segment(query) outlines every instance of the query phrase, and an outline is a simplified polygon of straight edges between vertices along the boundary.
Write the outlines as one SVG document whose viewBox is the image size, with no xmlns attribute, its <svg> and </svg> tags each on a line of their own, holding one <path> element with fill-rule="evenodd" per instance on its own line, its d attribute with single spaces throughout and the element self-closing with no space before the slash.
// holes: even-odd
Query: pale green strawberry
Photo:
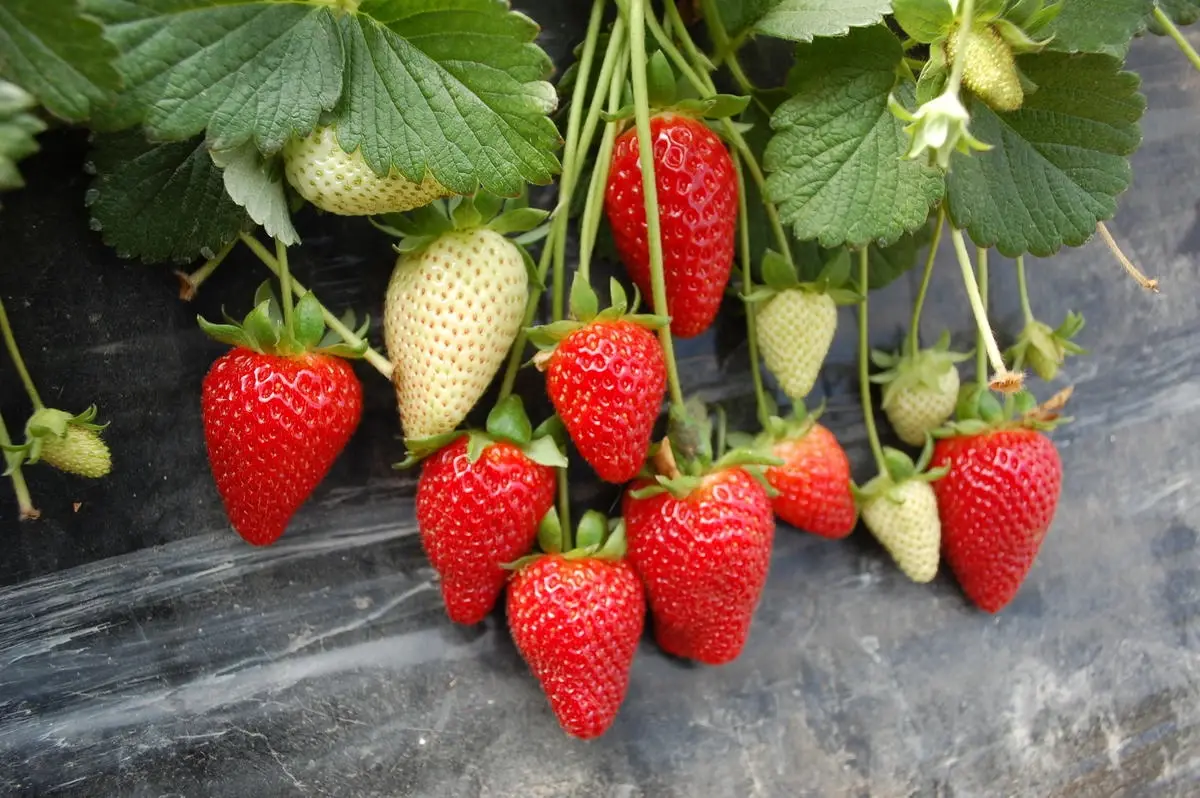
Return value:
<svg viewBox="0 0 1200 798">
<path fill-rule="evenodd" d="M 505 359 L 521 327 L 527 296 L 527 271 L 521 252 L 513 242 L 491 229 L 478 227 L 444 232 L 423 248 L 399 256 L 388 287 L 384 312 L 384 334 L 388 354 L 394 366 L 394 379 L 404 436 L 411 441 L 454 431 L 481 397 Z"/>
<path fill-rule="evenodd" d="M 101 437 L 99 431 L 72 424 L 68 426 L 62 438 L 50 437 L 43 439 L 40 455 L 41 460 L 62 471 L 84 477 L 96 479 L 106 476 L 111 470 L 111 455 L 108 447 Z"/>
<path fill-rule="evenodd" d="M 965 49 L 963 79 L 967 87 L 982 99 L 992 108 L 999 111 L 1016 111 L 1023 105 L 1024 92 L 1014 58 L 1013 49 L 996 28 L 990 25 L 978 25 L 973 28 Z M 947 62 L 953 63 L 957 56 L 959 26 L 955 25 L 949 33 L 945 41 Z"/>
<path fill-rule="evenodd" d="M 882 407 L 899 438 L 910 446 L 921 446 L 926 442 L 926 434 L 938 428 L 949 419 L 955 408 L 960 384 L 960 378 L 955 364 L 968 358 L 969 354 L 949 351 L 950 338 L 945 332 L 934 347 L 921 350 L 914 356 L 906 349 L 903 354 L 872 351 L 872 362 L 886 370 L 871 377 L 871 381 L 882 385 Z"/>
<path fill-rule="evenodd" d="M 902 572 L 915 582 L 922 583 L 932 580 L 938 570 L 941 535 L 941 530 L 935 494 L 928 482 L 917 480 L 907 480 L 898 484 L 893 484 L 873 495 L 862 504 L 861 515 L 867 528 L 889 553 Z M 877 479 L 890 481 L 890 477 L 884 476 Z M 864 490 L 869 491 L 873 488 L 869 483 Z"/>
<path fill-rule="evenodd" d="M 785 394 L 794 400 L 801 400 L 811 392 L 832 343 L 837 324 L 837 308 L 834 298 L 826 293 L 799 288 L 792 288 L 779 292 L 763 303 L 757 312 L 757 335 L 759 347 L 767 367 L 775 376 Z"/>
<path fill-rule="evenodd" d="M 358 216 L 401 212 L 424 206 L 436 199 L 454 194 L 427 173 L 420 184 L 408 179 L 393 169 L 387 177 L 381 177 L 372 170 L 358 150 L 347 154 L 339 145 L 334 127 L 323 127 L 304 137 L 294 137 L 284 144 L 283 153 L 287 179 L 300 195 L 318 208 L 334 214 Z"/>
</svg>

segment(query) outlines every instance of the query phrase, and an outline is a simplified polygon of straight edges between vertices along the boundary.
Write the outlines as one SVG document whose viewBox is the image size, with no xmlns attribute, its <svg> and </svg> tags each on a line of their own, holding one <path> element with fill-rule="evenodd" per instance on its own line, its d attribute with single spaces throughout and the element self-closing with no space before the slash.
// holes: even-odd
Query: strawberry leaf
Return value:
<svg viewBox="0 0 1200 798">
<path fill-rule="evenodd" d="M 91 211 L 93 228 L 100 230 L 103 240 L 123 257 L 138 257 L 147 262 L 185 262 L 211 255 L 252 225 L 244 210 L 227 195 L 222 175 L 200 139 L 183 142 L 151 143 L 138 131 L 96 136 L 91 156 L 97 174 L 86 198 Z"/>
<path fill-rule="evenodd" d="M 88 118 L 94 107 L 113 101 L 113 93 L 121 86 L 121 77 L 112 64 L 118 54 L 116 47 L 104 37 L 104 30 L 96 20 L 84 14 L 76 0 L 6 0 L 0 7 L 0 71 L 17 81 L 55 115 L 70 121 L 81 121 Z"/>
<path fill-rule="evenodd" d="M 872 25 L 880 21 L 891 9 L 891 0 L 720 0 L 717 4 L 721 18 L 731 35 L 740 36 L 755 33 L 801 42 L 808 42 L 817 37 L 832 37 L 844 34 L 853 27 Z"/>
<path fill-rule="evenodd" d="M 1061 4 L 1061 13 L 1037 34 L 1039 39 L 1053 37 L 1047 45 L 1050 49 L 1065 52 L 1101 53 L 1123 58 L 1132 40 L 1143 28 L 1153 6 L 1153 0 L 1069 0 Z"/>
<path fill-rule="evenodd" d="M 36 104 L 35 99 L 21 88 L 11 83 L 0 80 L 0 191 L 17 189 L 24 185 L 24 181 L 16 166 L 20 160 L 38 151 L 39 147 L 34 137 L 45 129 L 45 123 L 29 112 Z"/>
<path fill-rule="evenodd" d="M 766 190 L 799 240 L 817 239 L 822 246 L 861 245 L 876 239 L 893 240 L 925 223 L 931 206 L 941 197 L 945 186 L 942 173 L 922 160 L 903 160 L 908 144 L 902 122 L 889 111 L 888 98 L 896 87 L 898 67 L 903 55 L 899 40 L 883 26 L 853 30 L 847 38 L 823 39 L 799 47 L 788 82 L 792 97 L 780 105 L 770 120 L 775 133 L 765 150 L 764 166 L 769 173 Z M 912 104 L 912 87 L 905 83 L 897 93 L 907 103 Z"/>
<path fill-rule="evenodd" d="M 245 209 L 250 218 L 263 227 L 268 235 L 289 246 L 300 244 L 300 238 L 293 225 L 284 185 L 283 172 L 278 159 L 265 159 L 250 141 L 234 149 L 210 152 L 212 159 L 221 168 L 225 188 L 230 198 Z"/>
<path fill-rule="evenodd" d="M 1027 252 L 1046 257 L 1065 245 L 1080 246 L 1095 232 L 1097 223 L 1114 215 L 1117 196 L 1128 187 L 1132 176 L 1128 159 L 1142 140 L 1138 122 L 1145 108 L 1145 98 L 1137 92 L 1139 80 L 1135 74 L 1121 71 L 1121 61 L 1109 56 L 1045 52 L 1021 57 L 1017 64 L 1039 87 L 1017 112 L 998 114 L 976 99 L 969 102 L 973 133 L 994 148 L 968 157 L 955 153 L 948 179 L 948 207 L 954 225 L 967 230 L 977 246 L 994 246 L 1009 258 Z"/>
<path fill-rule="evenodd" d="M 918 42 L 929 44 L 941 38 L 950 28 L 954 21 L 954 11 L 948 0 L 894 0 L 893 11 L 896 21 L 908 35 Z"/>
</svg>

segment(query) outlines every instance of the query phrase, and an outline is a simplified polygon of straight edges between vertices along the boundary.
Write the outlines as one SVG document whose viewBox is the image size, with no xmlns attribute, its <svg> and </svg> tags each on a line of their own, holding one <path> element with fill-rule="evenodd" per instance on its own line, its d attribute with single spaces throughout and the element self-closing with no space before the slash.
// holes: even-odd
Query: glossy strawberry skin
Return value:
<svg viewBox="0 0 1200 798">
<path fill-rule="evenodd" d="M 831 539 L 844 538 L 852 532 L 857 522 L 857 510 L 851 488 L 850 462 L 843 449 L 831 431 L 819 424 L 814 424 L 802 437 L 780 440 L 773 446 L 772 454 L 784 461 L 783 465 L 770 467 L 765 470 L 766 479 L 779 494 L 771 500 L 776 516 L 794 527 Z"/>
<path fill-rule="evenodd" d="M 992 431 L 978 435 L 945 438 L 936 443 L 931 467 L 951 466 L 947 475 L 933 482 L 942 524 L 942 548 L 946 559 L 968 598 L 982 609 L 993 614 L 1004 608 L 1016 595 L 1033 564 L 1054 517 L 1061 491 L 1062 473 L 1061 459 L 1052 441 L 1039 431 L 1021 428 Z"/>
<path fill-rule="evenodd" d="M 569 560 L 560 555 L 548 555 L 535 560 L 512 577 L 507 598 L 507 613 L 513 641 L 543 688 L 563 729 L 573 736 L 584 739 L 597 738 L 610 727 L 627 693 L 630 669 L 643 629 L 646 604 L 642 585 L 628 561 L 607 561 L 591 558 Z"/>
<path fill-rule="evenodd" d="M 549 358 L 546 368 L 547 391 L 556 410 L 580 453 L 601 479 L 614 483 L 623 483 L 634 477 L 643 464 L 666 390 L 666 377 L 663 353 L 657 336 L 647 328 L 625 320 L 599 320 L 575 330 L 560 342 Z"/>
<path fill-rule="evenodd" d="M 731 272 L 738 204 L 737 178 L 732 159 L 718 136 L 698 120 L 667 113 L 650 118 L 661 229 L 666 293 L 672 333 L 681 338 L 695 337 L 709 328 L 716 315 Z M 630 128 L 615 143 L 604 204 L 618 253 L 644 297 L 652 297 L 646 222 L 636 129 Z"/>
<path fill-rule="evenodd" d="M 356 429 L 362 416 L 362 386 L 349 364 L 343 359 L 315 353 L 293 356 L 265 355 L 238 347 L 229 351 L 213 363 L 202 384 L 202 416 L 208 457 L 216 486 L 234 529 L 250 544 L 261 546 L 270 544 L 281 536 L 294 513 L 320 483 Z"/>
<path fill-rule="evenodd" d="M 424 461 L 416 495 L 416 516 L 423 546 L 430 563 L 440 576 L 440 586 L 448 615 L 455 622 L 468 625 L 480 623 L 493 608 L 510 573 L 501 567 L 529 553 L 536 539 L 539 522 L 552 506 L 556 487 L 554 469 L 531 461 L 517 446 L 502 442 L 489 444 L 473 464 L 468 457 L 468 441 L 464 435 Z"/>
<path fill-rule="evenodd" d="M 657 642 L 668 653 L 715 666 L 734 660 L 743 649 L 767 576 L 775 526 L 770 500 L 761 485 L 742 469 L 731 468 L 708 475 L 700 486 L 682 501 L 666 492 L 638 500 L 630 494 L 647 483 L 633 483 L 623 502 L 629 559 L 645 584 Z"/>
</svg>

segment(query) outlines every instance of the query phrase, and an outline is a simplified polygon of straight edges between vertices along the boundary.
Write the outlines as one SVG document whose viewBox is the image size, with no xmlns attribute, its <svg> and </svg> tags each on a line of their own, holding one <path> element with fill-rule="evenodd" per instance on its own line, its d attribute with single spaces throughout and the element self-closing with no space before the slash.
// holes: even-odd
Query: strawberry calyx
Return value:
<svg viewBox="0 0 1200 798">
<path fill-rule="evenodd" d="M 911 481 L 931 483 L 945 476 L 949 470 L 948 466 L 931 469 L 929 467 L 933 454 L 933 438 L 927 438 L 926 443 L 916 461 L 902 451 L 889 447 L 883 447 L 883 471 L 862 486 L 851 485 L 851 490 L 860 509 L 874 500 L 884 497 L 891 501 L 901 501 L 897 489 L 902 485 Z"/>
<path fill-rule="evenodd" d="M 32 414 L 25 425 L 25 440 L 22 444 L 0 445 L 0 449 L 5 453 L 5 469 L 2 475 L 9 476 L 18 467 L 24 464 L 37 464 L 54 449 L 69 446 L 75 435 L 73 429 L 87 432 L 91 445 L 85 447 L 75 446 L 73 453 L 87 460 L 80 464 L 89 475 L 104 476 L 111 470 L 111 456 L 99 433 L 109 425 L 94 423 L 99 410 L 96 405 L 92 405 L 80 413 L 74 415 L 61 409 L 41 407 Z M 48 456 L 47 461 L 61 459 Z"/>
<path fill-rule="evenodd" d="M 436 452 L 465 436 L 468 438 L 467 454 L 471 463 L 476 462 L 489 445 L 502 442 L 514 445 L 530 460 L 541 465 L 556 468 L 567 468 L 567 460 L 563 452 L 565 436 L 565 430 L 557 416 L 552 416 L 534 430 L 519 396 L 510 394 L 496 404 L 489 413 L 484 429 L 461 429 L 427 438 L 406 440 L 406 459 L 392 466 L 396 471 L 410 468 Z"/>
<path fill-rule="evenodd" d="M 594 559 L 615 562 L 625 558 L 627 547 L 625 526 L 623 518 L 610 519 L 604 514 L 593 509 L 585 512 L 577 525 L 573 543 L 567 551 L 563 550 L 563 536 L 560 519 L 556 508 L 551 508 L 539 525 L 538 536 L 539 551 L 502 566 L 508 570 L 518 571 L 544 556 L 557 555 L 569 560 Z"/>
<path fill-rule="evenodd" d="M 718 407 L 715 446 L 713 439 L 714 426 L 707 408 L 700 399 L 693 397 L 682 406 L 672 406 L 669 415 L 668 435 L 651 448 L 647 462 L 638 476 L 653 483 L 632 491 L 631 496 L 640 499 L 667 492 L 677 499 L 685 499 L 703 484 L 707 476 L 733 468 L 741 468 L 761 485 L 771 498 L 778 495 L 763 473 L 765 467 L 783 465 L 783 460 L 751 442 L 748 446 L 744 439 L 725 434 L 725 413 Z M 730 448 L 732 441 L 738 444 Z"/>
<path fill-rule="evenodd" d="M 851 257 L 848 249 L 843 249 L 825 263 L 815 279 L 811 281 L 801 281 L 794 265 L 776 250 L 766 249 L 761 264 L 761 283 L 756 285 L 750 293 L 740 296 L 747 304 L 761 304 L 782 293 L 794 290 L 826 294 L 838 305 L 857 305 L 864 297 L 852 287 L 851 272 Z"/>
<path fill-rule="evenodd" d="M 870 377 L 870 382 L 883 386 L 881 407 L 886 410 L 894 401 L 895 397 L 906 391 L 922 388 L 938 390 L 940 381 L 957 363 L 965 361 L 972 356 L 973 350 L 963 353 L 950 351 L 950 333 L 945 330 L 932 347 L 918 350 L 915 355 L 903 348 L 895 353 L 872 349 L 870 361 L 883 370 Z"/>
<path fill-rule="evenodd" d="M 976 436 L 1003 429 L 1027 428 L 1047 432 L 1073 420 L 1061 412 L 1073 392 L 1072 386 L 1062 390 L 1040 405 L 1033 394 L 1026 390 L 1013 394 L 1011 402 L 1001 403 L 991 391 L 976 385 L 965 385 L 960 391 L 954 419 L 931 433 L 931 438 L 936 439 L 960 436 Z"/>
<path fill-rule="evenodd" d="M 468 231 L 484 228 L 505 236 L 517 235 L 513 240 L 522 255 L 531 285 L 544 288 L 538 276 L 536 265 L 524 246 L 543 238 L 548 231 L 543 224 L 550 214 L 545 210 L 529 207 L 527 193 L 507 198 L 480 191 L 472 195 L 435 200 L 426 205 L 407 212 L 387 214 L 367 219 L 376 228 L 398 239 L 392 248 L 399 254 L 419 254 L 446 233 Z"/>
<path fill-rule="evenodd" d="M 1013 363 L 1027 363 L 1042 380 L 1051 381 L 1056 377 L 1067 356 L 1086 354 L 1087 350 L 1073 341 L 1086 324 L 1082 315 L 1070 310 L 1061 324 L 1055 329 L 1037 319 L 1030 319 L 1012 347 L 1005 352 L 1005 359 Z"/>
<path fill-rule="evenodd" d="M 722 120 L 738 116 L 746 109 L 751 99 L 749 95 L 715 94 L 701 98 L 693 85 L 676 74 L 662 50 L 656 50 L 647 60 L 646 72 L 650 116 L 675 114 L 702 120 Z M 634 117 L 634 104 L 627 102 L 615 111 L 601 113 L 601 118 L 608 122 L 626 122 Z"/>
<path fill-rule="evenodd" d="M 578 274 L 572 283 L 569 299 L 570 318 L 527 329 L 528 338 L 540 351 L 532 360 L 539 369 L 544 369 L 550 355 L 560 342 L 572 333 L 594 322 L 628 321 L 651 330 L 661 329 L 670 323 L 669 317 L 651 314 L 640 314 L 636 312 L 641 300 L 640 293 L 635 286 L 633 302 L 629 302 L 625 288 L 614 278 L 610 280 L 610 305 L 602 310 L 599 306 L 599 299 L 587 279 Z"/>
<path fill-rule="evenodd" d="M 212 323 L 201 316 L 197 316 L 198 325 L 213 339 L 232 346 L 244 348 L 266 355 L 295 356 L 311 352 L 350 359 L 362 358 L 367 348 L 365 337 L 370 319 L 365 319 L 355 332 L 361 342 L 357 345 L 350 344 L 334 331 L 327 329 L 321 305 L 313 293 L 307 292 L 296 302 L 291 334 L 285 323 L 279 300 L 275 294 L 269 281 L 264 281 L 256 292 L 253 307 L 240 322 L 223 313 L 226 323 Z M 355 315 L 352 310 L 346 313 L 342 320 L 346 327 L 353 330 L 356 324 Z"/>
</svg>

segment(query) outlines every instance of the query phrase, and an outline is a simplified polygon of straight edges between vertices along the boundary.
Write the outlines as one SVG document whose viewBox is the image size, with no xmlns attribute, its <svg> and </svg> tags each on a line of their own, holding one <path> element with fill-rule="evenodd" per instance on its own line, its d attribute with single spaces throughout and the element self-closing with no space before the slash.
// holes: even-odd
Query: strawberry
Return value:
<svg viewBox="0 0 1200 798">
<path fill-rule="evenodd" d="M 953 413 L 958 397 L 960 378 L 955 364 L 968 358 L 969 354 L 951 352 L 949 333 L 944 333 L 932 348 L 893 354 L 880 351 L 871 352 L 872 361 L 885 370 L 871 377 L 871 382 L 882 384 L 882 407 L 890 423 L 900 439 L 907 444 L 920 447 L 925 443 L 926 435 L 941 426 Z"/>
<path fill-rule="evenodd" d="M 759 440 L 759 446 L 783 461 L 783 465 L 771 466 L 765 469 L 766 480 L 779 494 L 771 499 L 774 512 L 779 518 L 795 527 L 826 538 L 836 539 L 846 537 L 854 530 L 858 515 L 852 488 L 849 459 L 834 435 L 828 428 L 816 422 L 817 414 L 807 416 L 802 412 L 791 423 L 772 417 L 769 429 Z"/>
<path fill-rule="evenodd" d="M 1023 105 L 1024 94 L 1012 47 L 993 25 L 974 25 L 965 51 L 962 55 L 965 60 L 963 72 L 963 81 L 968 88 L 994 109 L 1000 111 L 1016 111 Z M 951 29 L 945 41 L 947 63 L 952 64 L 957 56 L 959 26 L 955 25 Z"/>
<path fill-rule="evenodd" d="M 440 579 L 440 587 L 450 619 L 469 626 L 481 622 L 493 608 L 508 578 L 503 566 L 526 555 L 536 541 L 539 523 L 553 505 L 556 485 L 554 466 L 567 464 L 550 438 L 532 436 L 519 398 L 510 395 L 489 414 L 488 432 L 450 433 L 443 445 L 423 462 L 416 495 L 416 518 L 424 550 Z"/>
<path fill-rule="evenodd" d="M 321 310 L 312 294 L 306 294 L 296 306 L 295 337 L 281 326 L 277 301 L 268 294 L 239 325 L 199 323 L 211 337 L 235 346 L 212 364 L 202 383 L 201 407 L 206 446 L 216 487 L 233 528 L 251 545 L 266 546 L 280 537 L 296 511 L 322 480 L 360 423 L 363 401 L 362 385 L 342 355 L 354 355 L 358 352 L 336 343 L 312 352 L 325 333 Z"/>
<path fill-rule="evenodd" d="M 768 494 L 750 473 L 739 467 L 718 467 L 701 478 L 684 479 L 684 491 L 643 494 L 645 488 L 662 491 L 653 482 L 635 481 L 623 499 L 623 512 L 627 527 L 629 559 L 645 583 L 657 641 L 667 653 L 713 665 L 732 662 L 742 651 L 766 580 L 774 534 L 774 519 Z"/>
<path fill-rule="evenodd" d="M 541 685 L 560 724 L 568 734 L 585 740 L 600 736 L 611 726 L 626 695 L 630 669 L 643 629 L 646 605 L 642 583 L 624 555 L 624 536 L 619 524 L 602 548 L 597 543 L 569 551 L 531 557 L 519 565 L 508 587 L 507 614 L 513 642 Z M 581 522 L 581 540 L 585 524 L 606 522 L 599 513 L 589 512 Z"/>
<path fill-rule="evenodd" d="M 359 149 L 350 154 L 342 150 L 334 127 L 322 127 L 303 137 L 293 137 L 284 144 L 283 153 L 285 173 L 289 182 L 303 198 L 324 211 L 342 215 L 375 215 L 406 211 L 426 205 L 438 198 L 450 196 L 453 192 L 443 186 L 427 172 L 419 184 L 402 175 L 393 167 L 386 176 L 380 176 L 367 164 Z"/>
<path fill-rule="evenodd" d="M 480 223 L 478 214 L 457 213 L 468 206 L 469 200 L 456 206 L 453 230 L 446 230 L 446 217 L 431 212 L 420 218 L 435 232 L 431 237 L 419 226 L 405 238 L 387 290 L 383 322 L 386 347 L 393 366 L 398 408 L 405 437 L 411 441 L 434 437 L 455 429 L 484 394 L 521 329 L 527 298 L 527 272 L 522 250 L 504 235 Z"/>
<path fill-rule="evenodd" d="M 547 392 L 577 449 L 602 480 L 620 484 L 634 477 L 643 464 L 666 391 L 665 362 L 660 342 L 650 328 L 666 321 L 653 316 L 626 315 L 626 294 L 616 281 L 611 282 L 612 306 L 597 313 L 597 301 L 586 281 L 576 280 L 571 297 L 571 309 L 576 321 L 561 322 L 531 331 L 531 340 L 542 349 L 535 361 L 545 371 Z"/>
<path fill-rule="evenodd" d="M 894 449 L 884 448 L 886 471 L 873 479 L 857 491 L 864 523 L 872 534 L 888 552 L 902 572 L 914 582 L 923 583 L 931 581 L 936 574 L 939 563 L 939 548 L 942 534 L 934 492 L 929 483 L 940 478 L 945 473 L 943 469 L 926 470 L 932 450 L 927 446 L 916 464 L 906 455 Z"/>
<path fill-rule="evenodd" d="M 672 112 L 656 113 L 650 121 L 661 232 L 667 308 L 655 308 L 656 312 L 669 315 L 672 334 L 686 339 L 707 331 L 715 318 L 731 272 L 738 203 L 737 177 L 731 157 L 719 137 L 700 120 Z M 642 178 L 636 129 L 632 128 L 616 139 L 606 186 L 605 210 L 619 255 L 636 285 L 647 296 L 652 296 Z"/>
<path fill-rule="evenodd" d="M 762 262 L 763 285 L 745 299 L 755 305 L 756 340 L 764 361 L 786 395 L 796 402 L 802 401 L 813 389 L 837 329 L 837 304 L 858 302 L 860 297 L 844 287 L 849 279 L 850 261 L 848 252 L 844 251 L 827 263 L 814 282 L 801 283 L 792 264 L 773 251 L 768 250 Z"/>
<path fill-rule="evenodd" d="M 971 601 L 986 612 L 997 613 L 1014 599 L 1032 566 L 1055 515 L 1062 484 L 1062 464 L 1054 443 L 1038 429 L 1002 424 L 977 433 L 957 435 L 939 440 L 934 448 L 933 463 L 949 469 L 947 475 L 933 485 L 943 526 L 943 552 L 956 578 Z"/>
<path fill-rule="evenodd" d="M 111 472 L 111 453 L 100 433 L 107 425 L 94 424 L 97 409 L 94 405 L 76 416 L 63 410 L 41 407 L 29 419 L 25 428 L 26 440 L 23 444 L 3 447 L 10 470 L 23 462 L 33 464 L 42 461 L 63 472 L 94 479 L 104 477 Z"/>
</svg>

